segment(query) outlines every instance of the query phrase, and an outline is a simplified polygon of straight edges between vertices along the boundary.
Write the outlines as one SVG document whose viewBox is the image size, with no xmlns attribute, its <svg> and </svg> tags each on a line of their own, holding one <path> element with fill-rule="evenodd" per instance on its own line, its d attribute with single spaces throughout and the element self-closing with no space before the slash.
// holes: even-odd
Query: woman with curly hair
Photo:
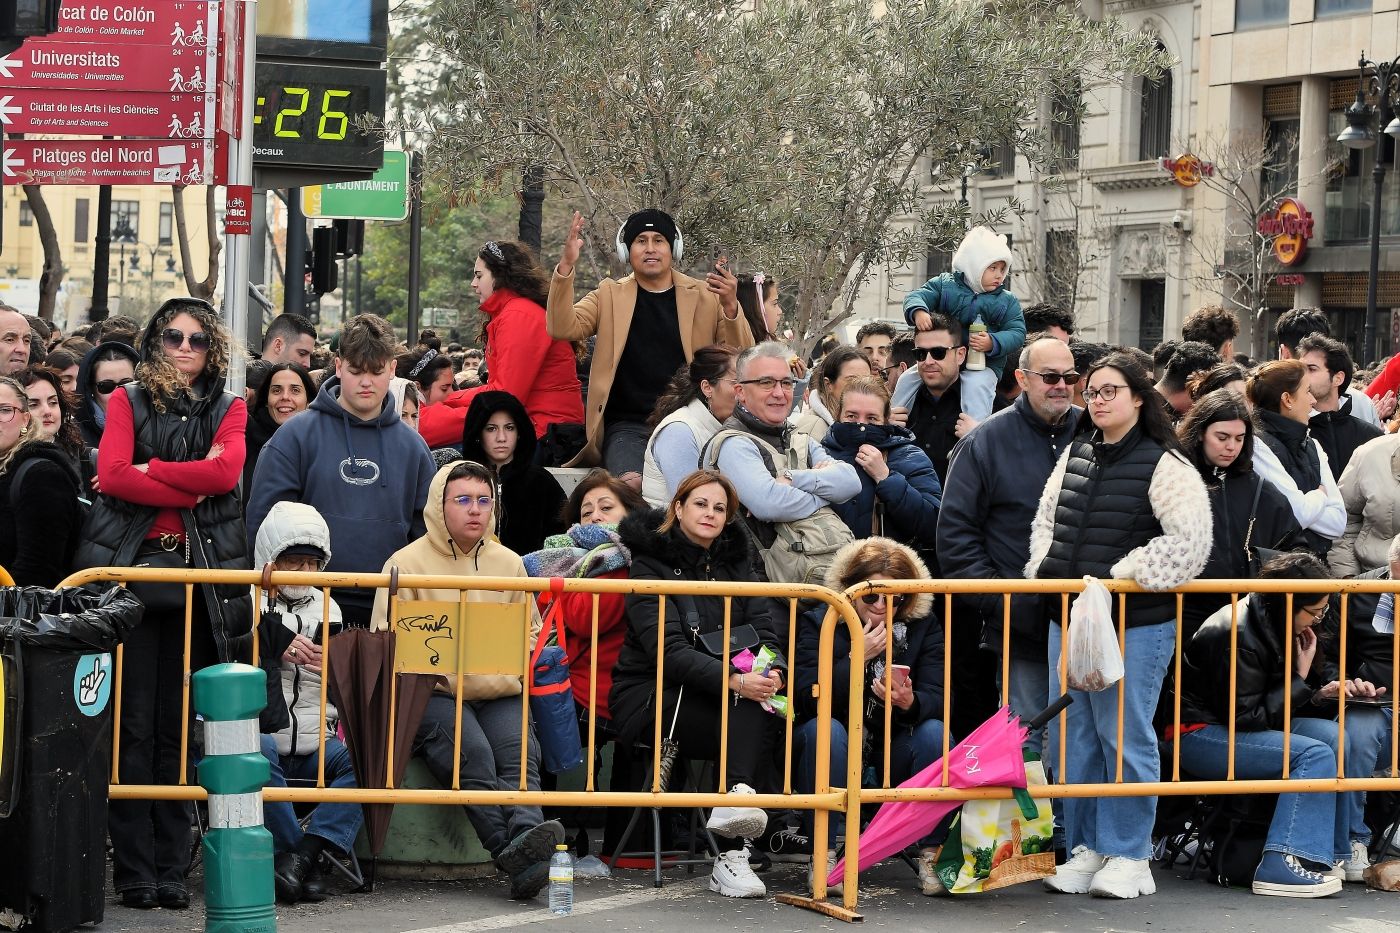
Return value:
<svg viewBox="0 0 1400 933">
<path fill-rule="evenodd" d="M 243 399 L 225 390 L 230 338 L 213 306 L 196 298 L 176 298 L 161 304 L 140 338 L 136 382 L 120 387 L 110 398 L 97 466 L 101 492 L 86 522 L 76 562 L 78 566 L 145 566 L 161 568 L 245 569 L 249 566 L 244 522 L 236 491 L 244 463 L 247 410 Z M 201 585 L 192 591 L 189 657 L 185 657 L 185 586 L 133 584 L 132 588 L 147 608 L 142 622 L 126 637 L 121 681 L 120 774 L 124 783 L 173 785 L 181 781 L 182 688 L 188 670 L 244 657 L 252 624 L 248 587 Z M 185 876 L 189 861 L 190 810 L 187 801 L 113 801 L 108 824 L 114 847 L 114 886 L 125 906 L 144 909 L 189 907 Z"/>
<path fill-rule="evenodd" d="M 0 562 L 18 585 L 53 587 L 68 573 L 80 531 L 81 522 L 78 499 L 80 481 L 76 464 L 42 431 L 30 410 L 30 399 L 18 380 L 0 376 Z M 36 380 L 38 386 L 49 387 L 48 381 Z"/>
<path fill-rule="evenodd" d="M 46 366 L 31 366 L 18 373 L 16 378 L 25 389 L 34 428 L 43 439 L 53 442 L 69 457 L 75 466 L 82 461 L 84 446 L 81 434 L 74 419 L 74 398 L 62 386 L 63 373 Z"/>
<path fill-rule="evenodd" d="M 488 322 L 485 327 L 487 382 L 449 395 L 442 402 L 425 406 L 420 415 L 420 431 L 431 448 L 454 444 L 461 440 L 466 411 L 476 396 L 487 391 L 504 391 L 523 402 L 537 438 L 543 438 L 550 424 L 582 424 L 584 420 L 582 393 L 573 346 L 567 341 L 551 339 L 546 329 L 544 305 L 547 299 L 549 278 L 527 246 L 514 241 L 490 241 L 481 248 L 476 259 L 472 284 Z"/>
</svg>

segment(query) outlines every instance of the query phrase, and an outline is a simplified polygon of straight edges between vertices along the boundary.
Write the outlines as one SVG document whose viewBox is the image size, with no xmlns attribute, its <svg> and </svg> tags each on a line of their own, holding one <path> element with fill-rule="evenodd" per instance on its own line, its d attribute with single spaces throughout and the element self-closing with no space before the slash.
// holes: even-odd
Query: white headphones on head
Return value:
<svg viewBox="0 0 1400 933">
<path fill-rule="evenodd" d="M 623 238 L 626 222 L 619 226 L 615 239 L 616 254 L 619 261 L 624 264 L 628 264 L 630 260 L 630 248 Z M 684 251 L 683 233 L 677 225 L 675 238 L 672 244 L 673 260 L 678 262 L 682 260 Z"/>
</svg>

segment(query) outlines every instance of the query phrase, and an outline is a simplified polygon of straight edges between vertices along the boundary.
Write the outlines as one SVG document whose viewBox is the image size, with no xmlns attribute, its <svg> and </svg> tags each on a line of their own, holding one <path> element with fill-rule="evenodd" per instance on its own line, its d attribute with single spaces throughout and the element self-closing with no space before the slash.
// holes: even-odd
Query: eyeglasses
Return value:
<svg viewBox="0 0 1400 933">
<path fill-rule="evenodd" d="M 874 606 L 888 597 L 884 594 L 872 593 L 862 595 L 860 598 L 863 603 L 868 606 Z M 909 598 L 908 594 L 897 594 L 892 597 L 893 606 L 897 611 Z"/>
<path fill-rule="evenodd" d="M 493 497 L 489 496 L 477 496 L 463 495 L 450 498 L 454 502 L 459 506 L 470 510 L 474 506 L 479 510 L 486 511 L 491 510 L 493 503 Z"/>
<path fill-rule="evenodd" d="M 1115 398 L 1119 389 L 1125 389 L 1130 388 L 1126 385 L 1105 384 L 1096 389 L 1084 389 L 1083 396 L 1087 401 L 1092 402 L 1101 399 L 1107 402 L 1112 402 Z"/>
<path fill-rule="evenodd" d="M 107 379 L 98 381 L 95 385 L 96 390 L 99 394 L 106 395 L 113 393 L 116 389 L 134 382 L 134 378 L 130 377 L 117 380 Z"/>
<path fill-rule="evenodd" d="M 783 391 L 789 393 L 793 391 L 797 383 L 796 379 L 788 378 L 776 379 L 772 377 L 763 377 L 758 379 L 738 380 L 737 385 L 757 385 L 763 392 L 770 392 L 776 386 L 780 386 Z"/>
<path fill-rule="evenodd" d="M 1022 372 L 1038 376 L 1049 386 L 1058 385 L 1062 379 L 1068 387 L 1078 383 L 1081 377 L 1079 373 L 1072 371 L 1064 373 L 1042 372 L 1022 368 Z M 1106 400 L 1112 400 L 1113 394 L 1106 396 Z"/>
<path fill-rule="evenodd" d="M 20 408 L 8 405 L 2 405 L 0 408 L 0 423 L 8 423 L 14 419 L 16 415 L 22 411 Z"/>
<path fill-rule="evenodd" d="M 162 345 L 168 350 L 179 350 L 187 340 L 191 349 L 196 352 L 207 352 L 211 345 L 211 338 L 209 334 L 199 331 L 187 335 L 177 328 L 171 327 L 162 331 L 161 336 Z"/>
<path fill-rule="evenodd" d="M 916 361 L 920 361 L 930 357 L 934 360 L 941 361 L 946 357 L 949 352 L 957 348 L 945 346 L 934 346 L 936 347 L 920 348 L 916 347 L 914 351 Z"/>
<path fill-rule="evenodd" d="M 1330 603 L 1316 609 L 1307 607 L 1303 607 L 1299 610 L 1311 616 L 1315 624 L 1323 622 L 1327 618 L 1330 608 Z"/>
</svg>

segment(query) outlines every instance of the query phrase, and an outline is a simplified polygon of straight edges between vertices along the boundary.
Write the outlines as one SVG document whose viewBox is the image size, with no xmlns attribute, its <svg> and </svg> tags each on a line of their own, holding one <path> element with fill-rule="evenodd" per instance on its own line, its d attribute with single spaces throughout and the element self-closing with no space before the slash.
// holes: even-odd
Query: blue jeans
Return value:
<svg viewBox="0 0 1400 933">
<path fill-rule="evenodd" d="M 1338 808 L 1336 793 L 1286 793 L 1279 796 L 1264 846 L 1265 850 L 1288 854 L 1326 865 L 1350 857 L 1346 808 Z M 1326 720 L 1294 718 L 1289 754 L 1289 777 L 1300 780 L 1336 777 L 1336 724 Z M 1283 731 L 1237 732 L 1235 738 L 1235 777 L 1241 779 L 1277 779 L 1282 773 Z M 1196 777 L 1209 780 L 1224 779 L 1227 769 L 1228 731 L 1225 726 L 1211 725 L 1180 737 L 1181 764 Z"/>
<path fill-rule="evenodd" d="M 1048 696 L 1058 696 L 1058 676 L 1052 692 L 1050 669 L 1044 662 L 1012 657 L 1010 664 L 1010 678 L 1008 695 L 1008 706 L 1024 723 L 1045 708 Z M 1028 733 L 1025 748 L 1039 755 L 1043 752 L 1046 728 Z"/>
<path fill-rule="evenodd" d="M 926 719 L 910 730 L 893 724 L 894 734 L 890 740 L 890 786 L 901 783 L 941 758 L 943 753 L 943 723 L 936 719 Z M 794 728 L 793 748 L 795 763 L 795 790 L 800 793 L 814 792 L 816 779 L 817 720 L 811 719 Z M 846 766 L 849 749 L 848 734 L 844 724 L 833 719 L 831 723 L 830 786 L 844 788 L 846 784 Z M 883 748 L 874 748 L 876 760 L 864 764 L 883 767 Z M 812 811 L 803 811 L 803 825 L 810 835 Z M 839 834 L 842 824 L 834 820 L 832 825 Z"/>
<path fill-rule="evenodd" d="M 1123 782 L 1158 782 L 1160 773 L 1160 757 L 1152 721 L 1175 642 L 1175 625 L 1169 622 L 1127 629 L 1124 664 Z M 1104 856 L 1149 859 L 1157 798 L 1153 797 L 1066 798 L 1064 802 L 1066 847 L 1070 850 L 1082 845 Z M 1066 709 L 1066 771 L 1056 782 L 1065 784 L 1108 783 L 1116 779 L 1118 685 L 1099 692 L 1068 691 L 1075 701 Z M 1048 659 L 1054 696 L 1058 696 L 1061 637 L 1059 625 L 1050 625 Z M 1051 765 L 1057 767 L 1058 723 L 1050 727 Z"/>
<path fill-rule="evenodd" d="M 1392 724 L 1392 707 L 1368 708 L 1353 706 L 1346 711 L 1346 741 L 1344 768 L 1346 777 L 1369 777 L 1379 769 L 1388 772 L 1391 752 Z M 1339 805 L 1347 815 L 1350 839 L 1370 844 L 1371 832 L 1364 819 L 1366 792 L 1358 791 L 1341 794 Z"/>
<path fill-rule="evenodd" d="M 358 804 L 320 803 L 314 809 L 304 832 L 324 839 L 342 852 L 350 852 L 363 820 L 362 807 Z M 308 755 L 279 755 L 274 736 L 265 734 L 261 738 L 261 751 L 271 764 L 271 772 L 267 787 L 286 787 L 288 779 L 315 782 L 318 770 L 318 754 L 314 752 Z M 273 838 L 276 852 L 295 851 L 303 836 L 303 832 L 292 805 L 286 802 L 264 802 L 264 821 Z M 325 776 L 328 787 L 352 788 L 357 786 L 350 755 L 345 745 L 337 739 L 328 737 L 325 746 Z"/>
</svg>

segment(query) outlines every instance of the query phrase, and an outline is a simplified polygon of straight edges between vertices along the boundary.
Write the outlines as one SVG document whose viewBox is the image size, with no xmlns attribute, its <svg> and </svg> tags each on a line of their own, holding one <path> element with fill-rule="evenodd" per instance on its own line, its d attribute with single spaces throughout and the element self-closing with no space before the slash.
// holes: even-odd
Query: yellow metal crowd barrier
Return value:
<svg viewBox="0 0 1400 933">
<path fill-rule="evenodd" d="M 744 799 L 753 806 L 814 811 L 813 849 L 819 866 L 826 859 L 831 814 L 844 814 L 845 862 L 843 905 L 826 902 L 826 871 L 815 871 L 812 898 L 779 894 L 779 899 L 848 920 L 856 918 L 860 805 L 897 800 L 962 800 L 1011 796 L 1009 789 L 949 787 L 946 769 L 941 786 L 921 788 L 890 787 L 890 746 L 885 742 L 881 787 L 861 788 L 865 665 L 849 665 L 846 788 L 830 787 L 830 734 L 834 638 L 838 625 L 846 626 L 853 658 L 864 656 L 864 631 L 853 600 L 874 592 L 891 598 L 886 625 L 894 621 L 893 596 L 926 592 L 941 596 L 945 637 L 943 723 L 951 722 L 953 646 L 960 610 L 956 596 L 1005 594 L 1000 697 L 1004 706 L 1010 692 L 1010 609 L 1016 596 L 1059 595 L 1061 626 L 1068 626 L 1070 598 L 1084 587 L 1081 580 L 961 580 L 889 581 L 859 584 L 842 593 L 812 585 L 566 579 L 561 591 L 592 594 L 590 698 L 596 702 L 599 597 L 605 594 L 658 595 L 657 696 L 664 686 L 665 597 L 680 595 L 723 597 L 726 645 L 733 599 L 762 597 L 787 601 L 786 653 L 791 664 L 796 652 L 799 599 L 828 607 L 820 633 L 815 789 L 809 794 L 793 790 L 793 703 L 785 720 L 782 790 Z M 596 721 L 590 712 L 584 741 L 587 766 L 585 791 L 530 791 L 523 766 L 518 789 L 489 791 L 460 789 L 456 767 L 451 789 L 396 789 L 391 777 L 384 788 L 329 788 L 324 785 L 325 729 L 322 734 L 316 787 L 268 788 L 263 795 L 272 801 L 626 807 L 713 807 L 732 802 L 725 794 L 729 658 L 726 650 L 719 705 L 721 732 L 716 791 L 667 792 L 655 776 L 650 791 L 599 791 L 595 782 Z M 67 578 L 65 587 L 101 581 L 167 582 L 185 585 L 185 711 L 189 711 L 188 676 L 193 587 L 202 583 L 313 586 L 329 597 L 329 588 L 404 588 L 457 590 L 464 605 L 469 591 L 543 593 L 558 585 L 549 579 L 412 575 L 358 574 L 93 568 Z M 1292 709 L 1285 700 L 1283 778 L 1275 780 L 1234 779 L 1234 723 L 1228 724 L 1230 744 L 1228 774 L 1223 781 L 1182 780 L 1180 752 L 1174 743 L 1169 777 L 1155 783 L 1124 782 L 1122 752 L 1124 685 L 1118 683 L 1119 747 L 1114 780 L 1107 783 L 1036 786 L 1029 793 L 1039 797 L 1146 796 L 1400 789 L 1400 721 L 1392 717 L 1391 763 L 1386 777 L 1346 778 L 1341 750 L 1335 779 L 1299 781 L 1286 779 Z M 1245 592 L 1285 593 L 1290 619 L 1294 594 L 1340 594 L 1339 670 L 1345 680 L 1349 597 L 1359 593 L 1400 593 L 1400 583 L 1389 581 L 1212 580 L 1189 584 L 1177 590 L 1176 644 L 1171 670 L 1179 680 L 1183 644 L 1182 595 L 1196 593 L 1228 593 L 1236 612 L 1231 640 L 1232 656 L 1238 629 L 1238 601 Z M 187 737 L 182 743 L 180 786 L 125 785 L 120 780 L 118 743 L 114 741 L 111 797 L 141 799 L 203 799 L 204 790 L 187 782 Z M 1147 592 L 1129 581 L 1103 581 L 1117 597 L 1120 649 L 1126 633 L 1126 595 Z M 885 734 L 890 735 L 889 680 L 894 642 L 887 630 Z M 663 716 L 654 723 L 652 774 L 660 772 Z M 1058 758 L 1050 762 L 1056 774 L 1065 774 L 1065 718 L 1060 716 Z M 122 648 L 117 652 L 114 719 L 121 722 Z M 321 712 L 324 721 L 330 652 L 323 652 Z M 1346 703 L 1339 696 L 1337 719 L 1344 746 Z M 528 691 L 521 691 L 522 728 L 528 725 Z M 1389 694 L 1400 694 L 1400 664 L 1396 666 Z M 455 690 L 460 725 L 463 683 L 458 675 Z M 1292 639 L 1287 639 L 1285 666 L 1292 670 Z M 943 753 L 957 740 L 944 728 Z M 1400 658 L 1400 630 L 1393 635 L 1393 655 Z M 1173 706 L 1173 723 L 1181 726 L 1179 698 Z M 1062 659 L 1058 682 L 1064 690 L 1065 667 Z M 1232 663 L 1230 687 L 1234 704 L 1235 669 Z M 256 631 L 258 602 L 255 598 L 252 622 Z"/>
</svg>

